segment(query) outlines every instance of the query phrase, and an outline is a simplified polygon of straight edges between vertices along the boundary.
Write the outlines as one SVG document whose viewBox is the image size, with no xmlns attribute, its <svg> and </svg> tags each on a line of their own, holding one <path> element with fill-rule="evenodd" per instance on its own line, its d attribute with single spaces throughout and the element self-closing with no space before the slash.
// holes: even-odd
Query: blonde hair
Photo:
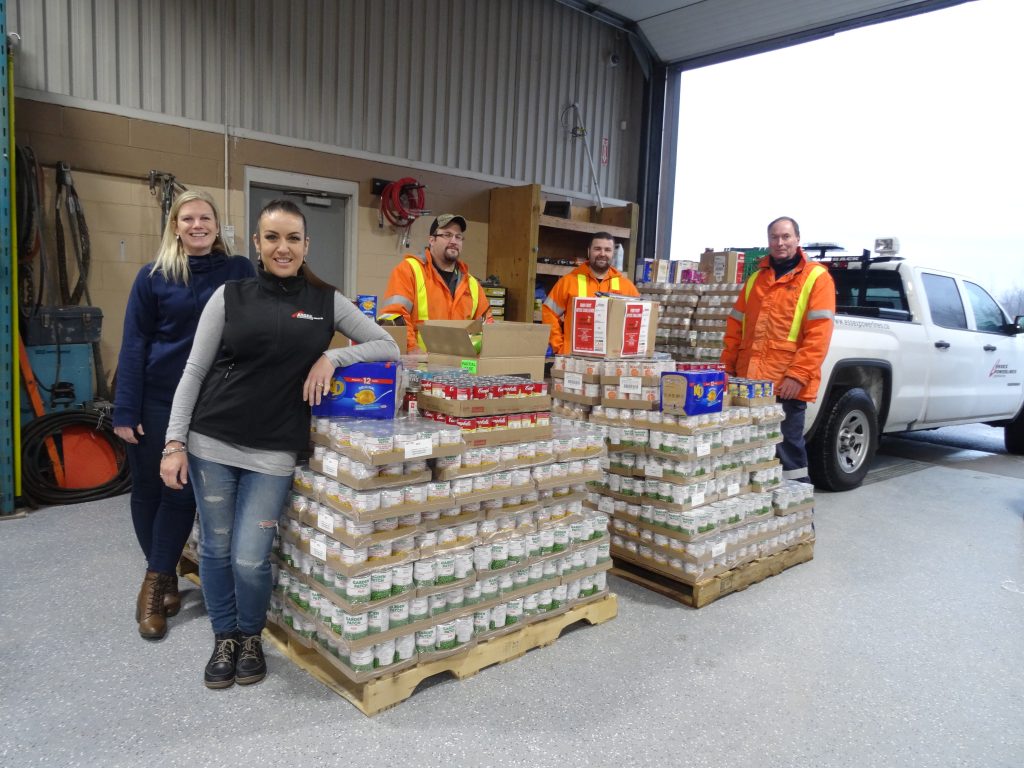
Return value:
<svg viewBox="0 0 1024 768">
<path fill-rule="evenodd" d="M 207 203 L 211 207 L 218 230 L 211 251 L 220 251 L 227 255 L 231 254 L 230 247 L 220 232 L 220 216 L 217 204 L 208 192 L 196 190 L 187 190 L 179 195 L 174 201 L 169 212 L 162 236 L 160 245 L 150 276 L 159 270 L 168 281 L 188 284 L 190 274 L 188 257 L 176 233 L 177 218 L 182 207 L 189 202 L 200 201 Z"/>
</svg>

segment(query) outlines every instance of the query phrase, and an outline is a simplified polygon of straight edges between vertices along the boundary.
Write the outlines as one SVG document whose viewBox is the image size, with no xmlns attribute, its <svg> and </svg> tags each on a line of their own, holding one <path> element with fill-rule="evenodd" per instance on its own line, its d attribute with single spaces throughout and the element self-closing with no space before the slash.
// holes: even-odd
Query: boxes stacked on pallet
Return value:
<svg viewBox="0 0 1024 768">
<path fill-rule="evenodd" d="M 611 516 L 612 556 L 641 566 L 685 584 L 694 584 L 813 538 L 813 487 L 803 483 L 784 483 L 774 446 L 781 440 L 782 407 L 775 403 L 770 382 L 735 381 L 729 384 L 733 405 L 712 413 L 689 416 L 681 413 L 666 385 L 664 407 L 677 413 L 650 410 L 640 404 L 633 408 L 610 406 L 594 401 L 563 400 L 557 377 L 553 382 L 555 425 L 570 424 L 584 434 L 600 434 L 608 444 L 607 474 L 603 483 L 592 483 L 587 505 Z M 566 359 L 555 362 L 565 382 L 569 371 L 584 370 L 583 376 L 592 376 L 606 361 Z"/>
<path fill-rule="evenodd" d="M 546 426 L 550 437 L 511 443 L 506 433 L 530 434 L 524 429 L 502 429 L 499 444 L 472 445 L 497 433 L 464 432 L 457 426 L 426 418 L 365 422 L 341 419 L 317 422 L 314 458 L 298 471 L 277 554 L 280 566 L 270 619 L 285 627 L 292 638 L 314 649 L 351 680 L 359 682 L 461 651 L 473 644 L 544 619 L 607 591 L 605 571 L 611 566 L 606 516 L 584 507 L 587 482 L 602 480 L 601 459 L 607 454 L 600 440 Z M 463 408 L 459 401 L 431 404 L 442 411 Z M 536 414 L 537 400 L 523 398 L 522 408 Z"/>
</svg>

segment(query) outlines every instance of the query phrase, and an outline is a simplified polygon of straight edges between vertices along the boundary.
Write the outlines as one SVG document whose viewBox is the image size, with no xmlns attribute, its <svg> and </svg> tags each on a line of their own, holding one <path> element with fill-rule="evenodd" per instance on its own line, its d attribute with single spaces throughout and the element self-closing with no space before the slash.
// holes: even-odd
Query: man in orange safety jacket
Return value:
<svg viewBox="0 0 1024 768">
<path fill-rule="evenodd" d="M 428 245 L 422 254 L 407 254 L 390 275 L 380 312 L 383 316 L 389 313 L 399 314 L 404 318 L 407 329 L 407 352 L 426 349 L 416 327 L 425 320 L 464 320 L 485 318 L 485 322 L 493 322 L 488 300 L 481 289 L 479 281 L 469 273 L 467 267 L 460 259 L 467 224 L 463 216 L 452 214 L 442 214 L 433 221 L 429 231 Z"/>
<path fill-rule="evenodd" d="M 593 297 L 598 291 L 628 296 L 639 296 L 639 292 L 634 284 L 618 270 L 611 266 L 615 245 L 613 237 L 608 232 L 599 232 L 592 235 L 588 248 L 587 261 L 559 279 L 542 304 L 542 320 L 550 326 L 549 342 L 554 354 L 571 354 L 572 340 L 572 300 L 577 297 Z"/>
<path fill-rule="evenodd" d="M 721 361 L 730 375 L 773 381 L 785 415 L 782 424 L 783 441 L 775 449 L 782 464 L 784 477 L 808 482 L 807 456 L 803 433 L 806 404 L 816 399 L 821 376 L 821 367 L 828 351 L 832 333 L 836 302 L 834 282 L 826 266 L 808 261 L 800 246 L 799 225 L 791 217 L 780 217 L 768 226 L 769 254 L 745 283 L 728 318 Z"/>
</svg>

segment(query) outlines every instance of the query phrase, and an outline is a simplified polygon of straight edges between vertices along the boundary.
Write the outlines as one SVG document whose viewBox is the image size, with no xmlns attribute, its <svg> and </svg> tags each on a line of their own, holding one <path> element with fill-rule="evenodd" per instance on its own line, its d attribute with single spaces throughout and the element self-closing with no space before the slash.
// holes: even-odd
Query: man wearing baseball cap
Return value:
<svg viewBox="0 0 1024 768">
<path fill-rule="evenodd" d="M 407 254 L 391 273 L 380 310 L 382 314 L 394 313 L 403 316 L 407 329 L 407 352 L 425 348 L 417 330 L 418 324 L 428 320 L 463 320 L 485 318 L 486 323 L 491 321 L 489 302 L 480 287 L 479 281 L 469 273 L 467 268 L 460 258 L 467 225 L 464 216 L 453 214 L 441 214 L 431 223 L 427 247 L 422 254 Z"/>
</svg>

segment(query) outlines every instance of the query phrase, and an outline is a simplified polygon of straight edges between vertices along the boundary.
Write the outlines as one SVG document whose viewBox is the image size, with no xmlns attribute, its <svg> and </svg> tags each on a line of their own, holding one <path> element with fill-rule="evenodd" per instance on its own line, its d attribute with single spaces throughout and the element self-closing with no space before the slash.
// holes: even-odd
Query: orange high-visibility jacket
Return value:
<svg viewBox="0 0 1024 768">
<path fill-rule="evenodd" d="M 592 297 L 598 292 L 614 293 L 629 296 L 640 296 L 639 292 L 635 285 L 619 271 L 611 267 L 603 279 L 599 281 L 592 273 L 589 264 L 585 263 L 559 279 L 548 295 L 542 306 L 542 320 L 551 327 L 549 342 L 555 354 L 571 354 L 572 324 L 571 311 L 573 297 Z"/>
<path fill-rule="evenodd" d="M 457 268 L 463 274 L 453 296 L 433 263 L 428 250 L 418 254 L 407 254 L 391 273 L 381 305 L 379 314 L 398 313 L 404 317 L 407 328 L 407 351 L 412 352 L 418 348 L 425 349 L 418 334 L 417 325 L 427 320 L 466 320 L 484 317 L 490 322 L 490 309 L 489 302 L 476 278 L 470 275 L 464 263 L 458 261 Z"/>
<path fill-rule="evenodd" d="M 727 321 L 724 349 L 720 358 L 727 371 L 743 377 L 773 381 L 777 387 L 788 376 L 804 385 L 796 399 L 812 402 L 816 398 L 820 382 L 821 368 L 831 340 L 835 310 L 835 289 L 833 280 L 826 266 L 809 261 L 801 249 L 801 259 L 794 269 L 776 280 L 769 256 L 761 260 L 758 270 L 749 277 L 740 293 Z"/>
</svg>

